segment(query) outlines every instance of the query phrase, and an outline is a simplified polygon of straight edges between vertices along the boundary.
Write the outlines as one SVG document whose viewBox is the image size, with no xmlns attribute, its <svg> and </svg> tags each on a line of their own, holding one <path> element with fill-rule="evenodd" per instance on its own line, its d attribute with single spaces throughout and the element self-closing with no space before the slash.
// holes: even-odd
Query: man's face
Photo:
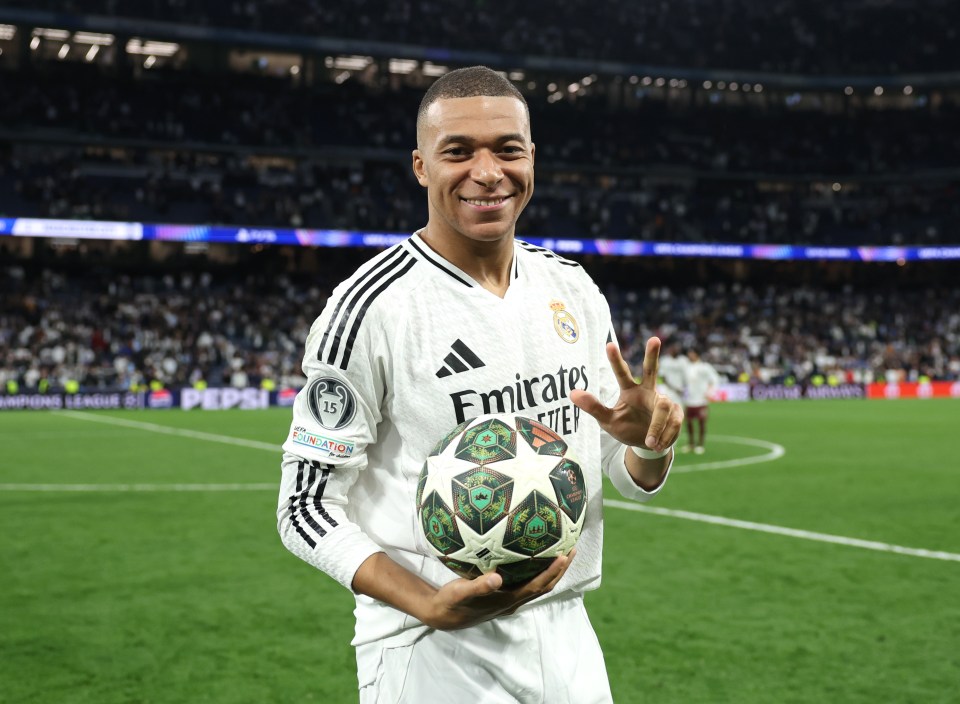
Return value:
<svg viewBox="0 0 960 704">
<path fill-rule="evenodd" d="M 513 234 L 517 220 L 533 194 L 533 168 L 535 148 L 530 137 L 529 123 L 524 105 L 517 98 L 478 96 L 466 98 L 440 99 L 430 106 L 418 134 L 418 148 L 413 153 L 413 169 L 419 183 L 427 188 L 431 234 L 442 236 L 462 236 L 478 242 L 495 241 Z"/>
</svg>

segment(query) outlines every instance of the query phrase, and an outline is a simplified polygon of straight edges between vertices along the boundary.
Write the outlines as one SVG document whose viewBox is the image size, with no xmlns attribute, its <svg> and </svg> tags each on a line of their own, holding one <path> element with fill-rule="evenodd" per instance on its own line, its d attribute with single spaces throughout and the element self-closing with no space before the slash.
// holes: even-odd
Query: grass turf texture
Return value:
<svg viewBox="0 0 960 704">
<path fill-rule="evenodd" d="M 356 701 L 351 595 L 285 551 L 275 533 L 274 490 L 214 492 L 0 492 L 0 614 L 0 699 L 4 702 L 174 703 L 191 702 Z M 603 645 L 616 702 L 953 702 L 960 677 L 960 564 L 835 545 L 607 508 L 604 585 L 586 601 Z M 763 450 L 721 440 L 720 435 L 756 438 L 784 445 L 787 454 L 774 462 L 675 475 L 654 505 L 913 547 L 960 553 L 956 424 L 960 406 L 951 400 L 774 402 L 714 406 L 705 456 L 681 455 L 677 467 L 763 454 Z M 89 422 L 60 413 L 0 413 L 0 483 L 277 483 L 279 455 L 260 450 Z M 116 417 L 279 444 L 288 428 L 289 410 L 96 413 L 87 417 Z"/>
</svg>

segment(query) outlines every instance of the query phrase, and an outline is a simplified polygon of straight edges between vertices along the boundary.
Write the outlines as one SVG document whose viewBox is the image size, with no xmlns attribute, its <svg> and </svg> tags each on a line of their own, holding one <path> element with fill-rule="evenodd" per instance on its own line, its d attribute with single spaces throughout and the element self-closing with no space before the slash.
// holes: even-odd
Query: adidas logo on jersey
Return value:
<svg viewBox="0 0 960 704">
<path fill-rule="evenodd" d="M 437 378 L 444 378 L 449 376 L 485 366 L 485 363 L 458 338 L 451 346 L 453 351 L 444 358 L 444 364 L 435 374 Z"/>
</svg>

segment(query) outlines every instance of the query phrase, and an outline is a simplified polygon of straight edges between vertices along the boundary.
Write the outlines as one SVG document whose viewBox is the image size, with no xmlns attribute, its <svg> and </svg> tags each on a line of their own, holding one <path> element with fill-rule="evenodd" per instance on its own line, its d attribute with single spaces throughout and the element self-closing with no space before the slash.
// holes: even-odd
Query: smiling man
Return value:
<svg viewBox="0 0 960 704">
<path fill-rule="evenodd" d="M 533 192 L 533 171 L 535 147 L 531 139 L 528 112 L 521 96 L 493 96 L 449 97 L 437 101 L 428 93 L 418 118 L 418 146 L 413 155 L 413 170 L 420 184 L 427 188 L 431 225 L 438 216 L 448 226 L 468 238 L 488 241 L 509 235 L 520 213 L 530 200 Z"/>
<path fill-rule="evenodd" d="M 356 598 L 356 647 L 361 703 L 464 701 L 586 704 L 612 701 L 602 655 L 583 605 L 583 592 L 599 587 L 602 543 L 602 474 L 625 496 L 642 501 L 652 497 L 665 482 L 682 422 L 682 409 L 655 391 L 660 340 L 648 340 L 641 383 L 636 383 L 614 340 L 608 305 L 580 265 L 514 238 L 517 220 L 533 194 L 535 153 L 526 101 L 510 82 L 486 67 L 472 67 L 445 74 L 425 94 L 418 115 L 413 174 L 426 191 L 429 215 L 427 225 L 403 242 L 379 254 L 336 288 L 308 335 L 303 366 L 309 381 L 297 397 L 283 458 L 278 525 L 285 546 L 353 591 Z M 484 413 L 517 413 L 561 432 L 581 462 L 587 487 L 587 509 L 577 553 L 556 558 L 546 572 L 508 590 L 496 572 L 470 580 L 457 577 L 433 556 L 417 523 L 415 500 L 419 472 L 433 445 L 459 423 Z"/>
</svg>

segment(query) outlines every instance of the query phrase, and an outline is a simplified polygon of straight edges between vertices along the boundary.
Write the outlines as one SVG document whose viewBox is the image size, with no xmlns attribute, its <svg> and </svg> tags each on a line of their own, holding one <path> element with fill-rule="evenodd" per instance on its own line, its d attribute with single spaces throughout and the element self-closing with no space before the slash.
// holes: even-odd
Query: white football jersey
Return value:
<svg viewBox="0 0 960 704">
<path fill-rule="evenodd" d="M 695 362 L 690 362 L 686 369 L 686 404 L 693 407 L 706 406 L 709 401 L 709 397 L 713 390 L 719 386 L 721 380 L 717 372 L 709 363 L 699 360 Z"/>
<path fill-rule="evenodd" d="M 279 531 L 288 549 L 350 588 L 356 570 L 370 555 L 381 551 L 437 587 L 457 577 L 429 551 L 417 519 L 416 496 L 419 472 L 435 443 L 463 420 L 487 413 L 513 413 L 535 419 L 564 435 L 582 466 L 588 495 L 586 516 L 576 558 L 552 595 L 595 588 L 600 584 L 602 533 L 602 472 L 606 473 L 624 496 L 644 500 L 653 495 L 636 486 L 624 467 L 624 446 L 600 430 L 598 423 L 571 403 L 568 392 L 575 388 L 588 390 L 609 406 L 615 403 L 620 392 L 606 356 L 605 343 L 613 337 L 609 309 L 600 291 L 580 266 L 544 249 L 516 240 L 510 286 L 502 300 L 433 251 L 417 234 L 376 256 L 336 288 L 309 333 L 303 365 L 309 381 L 296 397 L 290 433 L 285 441 L 278 515 Z M 380 602 L 358 594 L 356 645 L 390 637 L 392 642 L 411 642 L 424 627 L 419 621 Z"/>
<path fill-rule="evenodd" d="M 689 364 L 689 359 L 682 355 L 675 356 L 667 355 L 662 355 L 659 360 L 659 369 L 665 388 L 659 390 L 667 395 L 674 401 L 682 404 L 686 382 L 686 369 Z"/>
</svg>

